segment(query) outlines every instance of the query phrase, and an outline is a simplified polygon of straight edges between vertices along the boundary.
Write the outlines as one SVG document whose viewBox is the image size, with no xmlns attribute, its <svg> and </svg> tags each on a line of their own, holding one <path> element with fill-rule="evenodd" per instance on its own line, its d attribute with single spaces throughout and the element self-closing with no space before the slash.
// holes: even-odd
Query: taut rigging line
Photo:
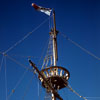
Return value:
<svg viewBox="0 0 100 100">
<path fill-rule="evenodd" d="M 3 55 L 1 60 L 0 67 L 0 73 L 1 71 L 4 58 L 4 55 Z"/>
<path fill-rule="evenodd" d="M 100 57 L 97 57 L 96 55 L 84 48 L 80 45 L 74 41 L 69 38 L 69 37 L 62 33 L 58 33 L 60 34 L 67 40 L 73 44 L 78 47 L 83 51 L 96 59 L 100 61 Z"/>
<path fill-rule="evenodd" d="M 6 60 L 6 56 L 5 58 L 5 62 L 4 60 L 5 66 L 5 85 L 6 97 L 5 95 L 6 99 L 7 100 L 8 100 L 7 97 L 7 71 Z"/>
<path fill-rule="evenodd" d="M 82 96 L 73 89 L 72 88 L 70 84 L 66 86 L 65 84 L 66 88 L 67 88 L 74 93 L 81 98 L 85 100 L 89 100 L 85 98 L 87 97 Z M 62 79 L 66 85 L 66 81 L 62 78 Z"/>
<path fill-rule="evenodd" d="M 39 28 L 49 19 L 51 19 L 49 18 L 53 16 L 48 17 L 46 20 L 45 20 L 39 25 L 30 32 L 29 32 L 22 38 L 9 48 L 5 51 L 4 52 L 5 55 L 7 53 L 15 47 L 22 42 L 34 32 Z M 0 51 L 0 53 L 1 53 L 1 52 Z"/>
<path fill-rule="evenodd" d="M 10 56 L 1 52 L 0 52 L 2 55 L 8 58 L 17 64 L 21 66 L 24 68 L 32 72 L 32 70 L 16 60 Z M 2 62 L 1 62 L 1 65 L 2 65 Z M 2 58 L 3 59 L 3 58 Z M 3 60 L 2 60 L 3 61 Z"/>
<path fill-rule="evenodd" d="M 74 93 L 81 98 L 85 100 L 87 100 L 86 97 L 84 97 L 82 96 L 73 89 L 72 88 L 70 85 L 66 87 L 68 88 L 68 89 Z"/>
</svg>

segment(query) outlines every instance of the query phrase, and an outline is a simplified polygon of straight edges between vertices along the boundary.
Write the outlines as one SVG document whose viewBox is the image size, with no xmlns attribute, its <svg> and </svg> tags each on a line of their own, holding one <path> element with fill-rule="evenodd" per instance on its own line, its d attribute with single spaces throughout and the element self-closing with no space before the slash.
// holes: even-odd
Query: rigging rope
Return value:
<svg viewBox="0 0 100 100">
<path fill-rule="evenodd" d="M 40 92 L 39 89 L 40 91 L 39 83 L 39 79 L 38 81 L 38 96 L 39 98 L 38 99 L 40 100 Z"/>
<path fill-rule="evenodd" d="M 85 100 L 87 100 L 86 97 L 84 97 L 82 96 L 73 89 L 72 88 L 69 84 L 67 87 L 67 88 L 74 93 L 81 98 Z"/>
<path fill-rule="evenodd" d="M 32 78 L 29 82 L 28 87 L 27 85 L 26 89 L 24 93 L 24 97 L 23 95 L 22 100 L 24 100 L 24 98 L 26 95 L 32 83 L 33 77 Z"/>
<path fill-rule="evenodd" d="M 4 56 L 8 58 L 17 64 L 25 68 L 26 69 L 24 73 L 20 79 L 17 83 L 15 87 L 14 86 L 14 90 L 13 88 L 11 92 L 8 96 L 6 94 L 6 100 L 8 100 L 12 95 L 15 91 L 17 87 L 18 87 L 25 75 L 28 70 L 32 72 L 34 71 L 28 68 L 27 67 L 16 60 L 8 55 L 0 52 L 3 56 L 4 58 Z M 1 64 L 2 66 L 3 59 L 2 57 L 2 61 Z M 24 95 L 26 95 L 25 92 Z M 5 76 L 6 78 L 6 75 Z M 6 80 L 6 79 L 5 78 L 5 80 Z M 5 83 L 6 83 L 6 82 L 5 81 Z M 7 91 L 7 90 L 6 89 L 6 91 Z"/>
<path fill-rule="evenodd" d="M 49 18 L 49 17 L 45 20 L 38 26 L 30 32 L 27 34 L 20 40 L 13 45 L 4 52 L 6 54 L 7 53 L 15 47 L 22 42 L 34 32 L 46 22 Z"/>
<path fill-rule="evenodd" d="M 6 97 L 5 95 L 6 99 L 7 100 L 8 100 L 7 97 L 7 72 L 6 67 L 7 69 L 6 64 L 6 56 L 5 59 L 5 85 Z"/>
<path fill-rule="evenodd" d="M 10 54 L 10 56 L 13 56 L 23 58 L 36 58 L 34 59 L 38 58 L 37 59 L 41 57 L 29 56 L 21 55 L 11 54 Z"/>
<path fill-rule="evenodd" d="M 70 85 L 67 83 L 66 82 L 63 78 L 61 79 L 65 82 L 65 86 L 71 91 L 81 98 L 85 100 L 89 100 L 87 99 L 85 99 L 87 98 L 82 96 L 73 89 L 72 89 L 71 85 Z M 66 85 L 67 84 L 69 85 Z"/>
<path fill-rule="evenodd" d="M 10 98 L 15 91 L 16 89 L 20 84 L 27 72 L 27 70 L 25 70 L 23 74 L 15 86 L 12 90 L 10 94 L 8 96 L 8 100 Z"/>
<path fill-rule="evenodd" d="M 30 71 L 33 71 L 27 67 L 13 58 L 7 55 L 6 54 L 7 58 L 8 58 L 17 64 Z"/>
<path fill-rule="evenodd" d="M 33 76 L 29 83 L 29 84 L 26 88 L 25 93 L 24 91 L 24 96 L 21 98 L 24 100 L 24 98 L 26 95 L 31 85 L 33 78 L 35 78 L 36 81 L 37 79 L 37 77 L 34 69 L 31 71 L 33 72 Z M 35 76 L 36 77 L 34 77 L 34 76 Z"/>
<path fill-rule="evenodd" d="M 52 46 L 53 48 L 52 44 L 53 46 L 52 41 L 52 36 L 50 36 L 48 46 L 46 54 L 43 62 L 42 69 L 47 67 L 49 63 L 50 59 L 51 61 L 50 67 L 51 66 L 53 65 L 52 61 L 53 62 L 52 60 L 53 56 L 52 58 L 53 55 Z"/>
<path fill-rule="evenodd" d="M 38 80 L 38 85 L 39 87 L 38 98 L 39 96 L 38 100 L 41 100 L 40 95 L 41 97 L 42 92 L 42 88 L 44 87 L 40 87 L 41 83 L 40 85 L 40 80 Z"/>
<path fill-rule="evenodd" d="M 85 97 L 88 99 L 95 99 L 93 100 L 97 99 L 100 99 L 100 97 Z"/>
<path fill-rule="evenodd" d="M 5 55 L 3 55 L 0 66 L 0 73 L 1 71 L 3 62 L 4 56 Z"/>
<path fill-rule="evenodd" d="M 60 33 L 60 34 L 70 42 L 81 49 L 82 50 L 91 56 L 100 61 L 100 57 L 97 57 L 97 56 L 86 49 L 84 48 L 80 45 L 74 41 L 72 40 L 64 34 Z"/>
<path fill-rule="evenodd" d="M 41 100 L 42 88 L 44 89 L 41 84 L 39 79 L 38 81 L 37 79 L 38 85 L 38 100 Z M 41 88 L 40 86 L 41 85 Z"/>
<path fill-rule="evenodd" d="M 43 48 L 42 53 L 37 65 L 40 65 L 40 63 L 43 57 L 44 52 L 48 43 L 48 41 L 47 39 L 46 46 Z M 45 59 L 45 58 L 44 57 L 44 59 Z"/>
</svg>

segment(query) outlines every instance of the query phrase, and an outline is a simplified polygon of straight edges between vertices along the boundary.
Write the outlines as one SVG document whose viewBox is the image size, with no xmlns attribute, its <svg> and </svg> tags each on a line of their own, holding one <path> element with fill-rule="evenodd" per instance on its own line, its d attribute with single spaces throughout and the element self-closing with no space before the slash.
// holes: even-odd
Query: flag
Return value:
<svg viewBox="0 0 100 100">
<path fill-rule="evenodd" d="M 38 11 L 42 12 L 49 16 L 50 16 L 52 10 L 49 8 L 45 8 L 37 5 L 33 3 L 32 2 L 32 7 L 33 7 Z"/>
</svg>

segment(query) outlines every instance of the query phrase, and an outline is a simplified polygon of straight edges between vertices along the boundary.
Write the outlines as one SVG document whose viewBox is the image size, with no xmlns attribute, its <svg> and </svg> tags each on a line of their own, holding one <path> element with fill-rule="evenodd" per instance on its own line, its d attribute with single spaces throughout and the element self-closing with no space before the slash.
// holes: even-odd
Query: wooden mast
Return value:
<svg viewBox="0 0 100 100">
<path fill-rule="evenodd" d="M 57 34 L 56 27 L 55 14 L 55 10 L 53 8 L 53 24 L 54 22 L 53 33 L 52 31 L 53 35 L 53 54 L 54 66 L 58 65 L 57 64 L 58 55 L 57 52 Z M 52 92 L 52 100 L 56 100 L 56 98 L 54 94 Z"/>
<path fill-rule="evenodd" d="M 57 36 L 56 25 L 55 16 L 55 12 L 53 8 L 53 20 L 54 26 L 52 34 L 53 36 L 53 54 L 54 66 L 58 65 L 57 64 L 58 57 L 57 50 Z"/>
<path fill-rule="evenodd" d="M 68 84 L 68 80 L 70 76 L 70 74 L 68 70 L 60 66 L 57 66 L 58 55 L 57 50 L 57 35 L 58 31 L 56 29 L 55 13 L 54 9 L 53 8 L 53 24 L 54 24 L 52 29 L 51 30 L 50 35 L 52 38 L 52 42 L 53 58 L 53 66 L 48 67 L 44 69 L 43 68 L 40 72 L 38 69 L 30 59 L 29 61 L 30 63 L 37 72 L 38 73 L 38 77 L 41 82 L 43 87 L 46 88 L 47 92 L 50 93 L 51 93 L 51 98 L 52 96 L 51 100 L 57 100 L 55 99 L 63 100 L 57 92 L 59 90 L 67 86 Z"/>
</svg>

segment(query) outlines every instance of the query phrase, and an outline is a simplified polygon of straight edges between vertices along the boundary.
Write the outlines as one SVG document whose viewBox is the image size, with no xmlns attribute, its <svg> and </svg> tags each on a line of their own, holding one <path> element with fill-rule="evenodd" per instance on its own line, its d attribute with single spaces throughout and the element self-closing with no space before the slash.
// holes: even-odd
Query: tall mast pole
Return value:
<svg viewBox="0 0 100 100">
<path fill-rule="evenodd" d="M 56 66 L 58 58 L 57 49 L 57 36 L 56 25 L 55 16 L 55 12 L 53 8 L 53 21 L 54 25 L 53 32 L 53 54 L 54 66 Z"/>
</svg>

